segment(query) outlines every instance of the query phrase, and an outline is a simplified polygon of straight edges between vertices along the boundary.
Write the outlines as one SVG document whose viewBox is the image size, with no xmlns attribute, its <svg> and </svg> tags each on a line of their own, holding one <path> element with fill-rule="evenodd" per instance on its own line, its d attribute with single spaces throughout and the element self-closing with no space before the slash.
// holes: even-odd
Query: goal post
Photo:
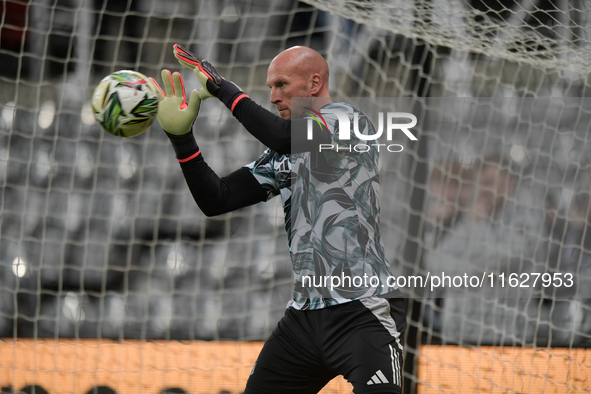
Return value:
<svg viewBox="0 0 591 394">
<path fill-rule="evenodd" d="M 292 293 L 292 273 L 282 208 L 279 198 L 217 217 L 205 217 L 193 201 L 170 145 L 156 121 L 143 135 L 126 139 L 107 134 L 95 123 L 89 98 L 98 81 L 113 71 L 131 69 L 160 80 L 161 69 L 182 72 L 187 90 L 201 88 L 193 74 L 175 61 L 171 46 L 177 42 L 204 57 L 258 103 L 272 110 L 266 79 L 267 66 L 280 51 L 298 44 L 318 50 L 329 62 L 331 95 L 389 111 L 388 102 L 417 116 L 417 144 L 399 135 L 391 142 L 403 146 L 403 152 L 380 155 L 382 228 L 386 253 L 395 276 L 462 275 L 475 267 L 514 288 L 539 282 L 525 290 L 492 298 L 465 291 L 406 289 L 409 305 L 405 377 L 405 392 L 520 391 L 591 392 L 583 371 L 591 367 L 586 349 L 591 342 L 591 192 L 591 104 L 588 73 L 591 62 L 591 5 L 585 0 L 412 0 L 262 0 L 125 0 L 6 0 L 0 7 L 0 351 L 0 388 L 10 392 L 37 385 L 50 392 L 75 393 L 106 385 L 118 392 L 157 392 L 174 388 L 193 393 L 241 392 L 258 350 L 283 314 Z M 217 100 L 205 100 L 193 129 L 205 160 L 222 176 L 256 159 L 264 149 Z M 341 378 L 332 382 L 322 393 L 351 393 L 351 387 Z M 571 273 L 575 287 L 556 286 L 555 277 Z"/>
</svg>

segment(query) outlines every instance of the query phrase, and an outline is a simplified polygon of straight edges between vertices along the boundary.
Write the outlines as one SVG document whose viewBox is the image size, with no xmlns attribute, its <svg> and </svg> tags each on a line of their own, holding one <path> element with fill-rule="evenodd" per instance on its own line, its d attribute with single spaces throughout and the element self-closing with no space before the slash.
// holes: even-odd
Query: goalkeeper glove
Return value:
<svg viewBox="0 0 591 394">
<path fill-rule="evenodd" d="M 197 56 L 179 44 L 174 44 L 174 54 L 180 64 L 193 70 L 197 77 L 203 88 L 200 92 L 199 97 L 203 100 L 212 97 L 216 97 L 221 101 L 232 111 L 233 111 L 237 103 L 243 98 L 248 97 L 236 84 L 223 78 L 213 66 L 207 61 Z"/>
<path fill-rule="evenodd" d="M 200 104 L 199 92 L 195 89 L 191 93 L 188 105 L 185 96 L 184 84 L 181 75 L 177 72 L 172 73 L 167 69 L 161 71 L 161 75 L 164 85 L 164 92 L 160 87 L 156 81 L 150 77 L 149 79 L 157 93 L 159 102 L 158 107 L 158 119 L 163 130 L 171 134 L 178 135 L 183 135 L 189 133 L 196 118 L 199 112 Z"/>
</svg>

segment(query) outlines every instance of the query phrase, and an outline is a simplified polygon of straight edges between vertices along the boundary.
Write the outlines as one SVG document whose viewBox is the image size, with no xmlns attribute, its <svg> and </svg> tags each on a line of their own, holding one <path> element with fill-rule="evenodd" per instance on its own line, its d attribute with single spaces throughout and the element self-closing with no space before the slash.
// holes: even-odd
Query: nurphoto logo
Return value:
<svg viewBox="0 0 591 394">
<path fill-rule="evenodd" d="M 377 143 L 377 140 L 384 134 L 384 117 L 386 120 L 386 138 L 388 142 L 392 141 L 395 129 L 402 131 L 407 138 L 413 141 L 418 140 L 416 136 L 409 130 L 417 124 L 417 119 L 415 115 L 405 112 L 388 112 L 384 115 L 383 111 L 378 113 L 378 126 L 375 134 L 370 135 L 361 133 L 359 129 L 359 113 L 354 111 L 353 126 L 353 132 L 358 139 L 362 141 L 376 141 L 373 143 L 361 143 L 352 145 L 330 144 L 319 144 L 319 152 L 326 150 L 330 150 L 354 152 L 367 152 L 373 149 L 380 151 L 380 147 L 384 147 L 390 152 L 402 152 L 403 146 L 399 144 L 393 144 Z M 321 129 L 328 128 L 327 123 L 322 114 L 330 114 L 336 116 L 339 124 L 337 137 L 339 141 L 347 141 L 351 140 L 351 134 L 350 119 L 346 112 L 334 109 L 321 109 L 319 112 L 305 106 L 304 109 L 310 111 L 305 114 L 309 116 L 307 126 L 307 140 L 313 140 L 313 121 L 317 122 Z M 399 123 L 398 119 L 406 119 L 411 121 L 404 123 Z"/>
</svg>

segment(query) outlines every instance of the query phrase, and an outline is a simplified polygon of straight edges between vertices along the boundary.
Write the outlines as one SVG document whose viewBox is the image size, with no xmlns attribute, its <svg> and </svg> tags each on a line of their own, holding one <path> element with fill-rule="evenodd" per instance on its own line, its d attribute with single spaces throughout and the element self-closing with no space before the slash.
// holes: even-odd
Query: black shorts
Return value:
<svg viewBox="0 0 591 394">
<path fill-rule="evenodd" d="M 317 310 L 301 311 L 289 308 L 264 346 L 252 370 L 244 394 L 287 394 L 291 393 L 298 394 L 317 393 L 331 380 L 338 375 L 342 375 L 353 385 L 355 394 L 374 393 L 402 393 L 403 333 L 406 327 L 405 301 L 401 298 L 391 299 L 371 297 Z"/>
</svg>

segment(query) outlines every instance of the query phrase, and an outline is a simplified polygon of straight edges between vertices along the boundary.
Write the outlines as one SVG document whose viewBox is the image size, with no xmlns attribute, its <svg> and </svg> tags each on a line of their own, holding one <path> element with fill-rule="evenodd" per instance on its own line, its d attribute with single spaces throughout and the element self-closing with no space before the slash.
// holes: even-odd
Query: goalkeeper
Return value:
<svg viewBox="0 0 591 394">
<path fill-rule="evenodd" d="M 312 110 L 339 110 L 348 114 L 351 121 L 357 109 L 346 103 L 332 103 L 328 88 L 328 65 L 322 56 L 310 48 L 294 47 L 284 51 L 274 58 L 267 71 L 267 83 L 271 90 L 271 101 L 277 108 L 279 117 L 252 101 L 239 87 L 223 78 L 210 63 L 196 56 L 179 45 L 174 45 L 175 55 L 181 64 L 193 69 L 204 89 L 193 91 L 187 105 L 182 79 L 179 73 L 162 72 L 164 91 L 151 79 L 159 93 L 159 122 L 170 139 L 190 190 L 200 209 L 208 216 L 222 214 L 281 195 L 293 268 L 294 296 L 273 333 L 266 342 L 248 379 L 245 394 L 264 393 L 316 393 L 340 373 L 353 385 L 355 393 L 400 393 L 402 389 L 402 365 L 403 333 L 406 327 L 404 302 L 397 288 L 386 285 L 390 270 L 379 233 L 379 217 L 377 154 L 371 152 L 344 154 L 329 152 L 317 153 L 319 143 L 337 143 L 335 133 L 337 117 L 323 112 L 328 129 L 314 126 L 312 140 L 305 138 L 307 121 L 292 105 L 292 97 L 307 97 Z M 192 125 L 198 113 L 200 101 L 217 96 L 252 135 L 268 147 L 257 160 L 221 178 L 207 165 L 192 132 Z M 378 276 L 381 286 L 343 286 L 332 288 L 306 286 L 303 276 Z M 366 134 L 375 134 L 372 123 L 359 112 L 359 129 Z"/>
</svg>

